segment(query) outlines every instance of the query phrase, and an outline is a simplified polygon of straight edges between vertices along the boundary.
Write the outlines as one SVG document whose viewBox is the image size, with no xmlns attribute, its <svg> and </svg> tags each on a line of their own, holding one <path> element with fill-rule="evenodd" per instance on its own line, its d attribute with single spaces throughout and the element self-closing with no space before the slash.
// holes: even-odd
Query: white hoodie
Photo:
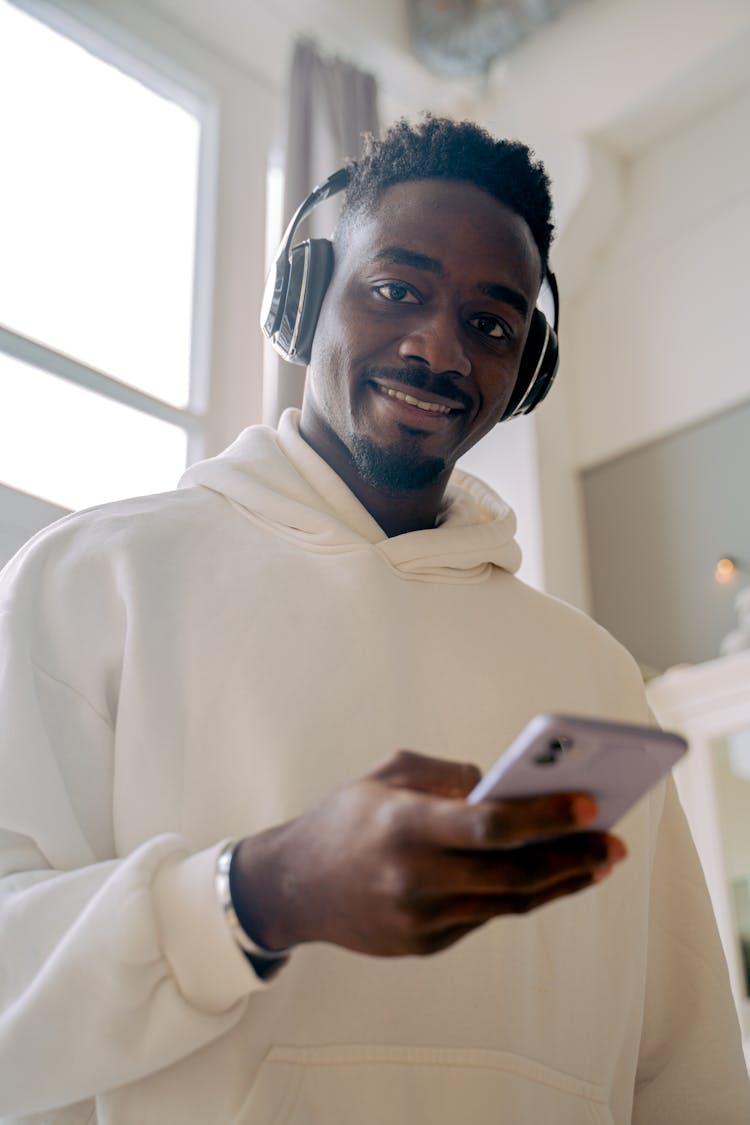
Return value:
<svg viewBox="0 0 750 1125">
<path fill-rule="evenodd" d="M 32 540 L 3 572 L 0 594 L 0 935 L 0 1114 L 4 1120 L 111 1125 L 392 1125 L 644 1123 L 740 1125 L 750 1103 L 726 972 L 699 868 L 672 788 L 659 787 L 622 824 L 630 856 L 603 885 L 522 918 L 499 919 L 431 958 L 371 959 L 324 945 L 302 946 L 270 986 L 258 981 L 227 931 L 214 892 L 214 866 L 223 843 L 288 819 L 401 747 L 489 766 L 529 718 L 539 711 L 566 711 L 636 721 L 648 718 L 638 671 L 623 649 L 585 616 L 515 580 L 514 515 L 487 487 L 456 471 L 439 528 L 388 538 L 329 467 L 299 438 L 297 413 L 287 412 L 278 432 L 252 427 L 222 456 L 189 469 L 178 492 L 123 502 L 66 518 Z"/>
</svg>

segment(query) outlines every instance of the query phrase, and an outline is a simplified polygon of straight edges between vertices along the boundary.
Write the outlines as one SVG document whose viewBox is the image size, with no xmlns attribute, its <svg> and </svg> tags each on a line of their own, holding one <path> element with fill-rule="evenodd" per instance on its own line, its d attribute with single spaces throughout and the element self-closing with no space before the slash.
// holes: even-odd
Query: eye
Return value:
<svg viewBox="0 0 750 1125">
<path fill-rule="evenodd" d="M 485 314 L 479 314 L 469 319 L 469 324 L 479 332 L 484 335 L 493 339 L 501 339 L 510 338 L 512 334 L 503 322 L 491 315 Z"/>
<path fill-rule="evenodd" d="M 374 292 L 384 300 L 395 303 L 419 303 L 419 299 L 416 293 L 406 283 L 395 282 L 387 282 L 374 286 Z"/>
</svg>

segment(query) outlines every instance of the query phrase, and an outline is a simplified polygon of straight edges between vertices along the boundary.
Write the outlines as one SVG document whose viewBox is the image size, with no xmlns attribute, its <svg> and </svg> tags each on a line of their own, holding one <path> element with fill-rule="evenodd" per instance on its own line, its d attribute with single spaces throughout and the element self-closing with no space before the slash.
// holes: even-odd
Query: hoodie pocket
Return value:
<svg viewBox="0 0 750 1125">
<path fill-rule="evenodd" d="M 233 1125 L 354 1125 L 459 1125 L 462 1121 L 474 1125 L 538 1125 L 546 1121 L 558 1125 L 615 1125 L 604 1089 L 521 1056 L 503 1052 L 467 1049 L 381 1046 L 328 1046 L 316 1047 L 275 1046 L 268 1052 L 249 1095 Z"/>
</svg>

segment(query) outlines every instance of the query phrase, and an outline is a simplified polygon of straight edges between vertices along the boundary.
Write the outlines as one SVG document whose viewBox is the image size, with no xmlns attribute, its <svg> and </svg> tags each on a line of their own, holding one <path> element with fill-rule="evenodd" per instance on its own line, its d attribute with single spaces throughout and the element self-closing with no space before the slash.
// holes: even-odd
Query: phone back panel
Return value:
<svg viewBox="0 0 750 1125">
<path fill-rule="evenodd" d="M 599 807 L 598 820 L 590 826 L 592 830 L 609 830 L 638 799 L 671 770 L 688 747 L 682 736 L 657 729 L 566 715 L 539 715 L 532 720 L 474 789 L 468 799 L 472 804 L 484 799 L 520 798 L 567 791 L 591 793 Z"/>
</svg>

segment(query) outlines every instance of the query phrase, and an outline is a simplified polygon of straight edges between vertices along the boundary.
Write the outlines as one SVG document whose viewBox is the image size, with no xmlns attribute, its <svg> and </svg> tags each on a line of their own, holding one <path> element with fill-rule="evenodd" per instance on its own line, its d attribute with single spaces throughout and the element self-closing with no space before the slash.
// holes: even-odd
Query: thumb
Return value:
<svg viewBox="0 0 750 1125">
<path fill-rule="evenodd" d="M 430 757 L 405 749 L 397 751 L 368 775 L 391 787 L 400 788 L 451 798 L 462 798 L 468 795 L 480 779 L 481 771 L 473 764 Z"/>
</svg>

